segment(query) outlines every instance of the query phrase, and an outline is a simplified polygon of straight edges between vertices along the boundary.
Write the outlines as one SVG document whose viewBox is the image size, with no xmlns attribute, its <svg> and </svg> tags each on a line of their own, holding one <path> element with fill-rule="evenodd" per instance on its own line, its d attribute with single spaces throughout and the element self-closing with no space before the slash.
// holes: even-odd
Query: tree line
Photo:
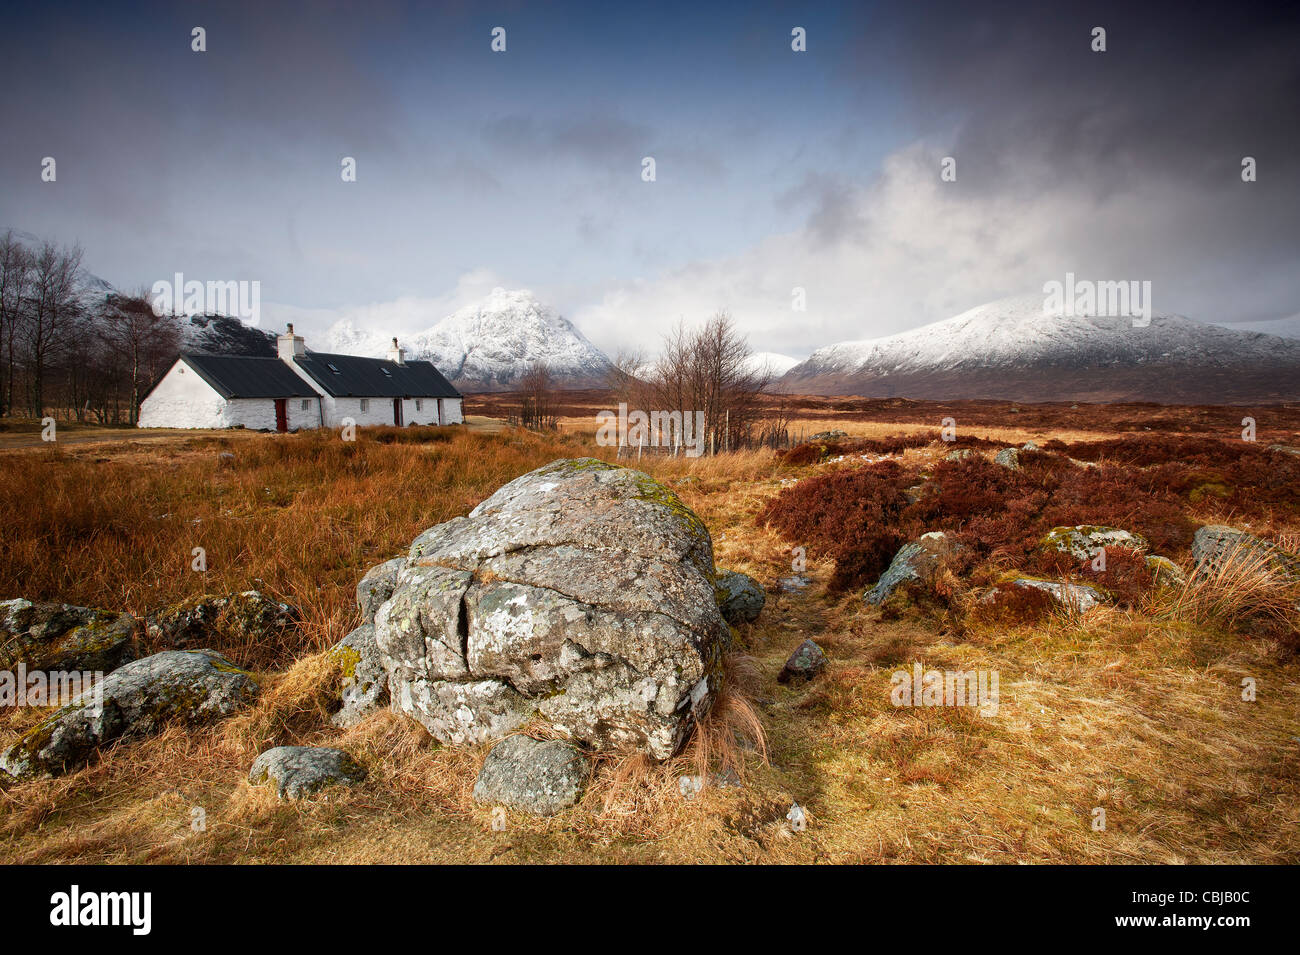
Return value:
<svg viewBox="0 0 1300 955">
<path fill-rule="evenodd" d="M 52 417 L 112 424 L 135 424 L 144 392 L 166 369 L 180 350 L 180 326 L 173 316 L 155 314 L 147 289 L 128 294 L 106 293 L 99 297 L 87 291 L 80 279 L 82 252 L 79 246 L 61 246 L 46 240 L 28 244 L 10 230 L 0 237 L 0 416 Z"/>
</svg>

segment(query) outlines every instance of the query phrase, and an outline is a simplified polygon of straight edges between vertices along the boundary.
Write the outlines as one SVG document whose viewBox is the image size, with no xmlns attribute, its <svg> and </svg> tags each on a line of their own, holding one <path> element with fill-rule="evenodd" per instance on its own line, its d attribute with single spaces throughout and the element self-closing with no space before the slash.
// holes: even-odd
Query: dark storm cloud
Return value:
<svg viewBox="0 0 1300 955">
<path fill-rule="evenodd" d="M 1278 262 L 1298 258 L 1300 243 L 1300 7 L 1272 8 L 1250 4 L 1010 4 L 924 3 L 866 13 L 852 25 L 845 77 L 865 88 L 887 76 L 903 97 L 903 111 L 918 137 L 958 161 L 959 196 L 1014 196 L 1028 209 L 1041 198 L 1066 191 L 1088 196 L 1097 210 L 1124 203 L 1143 211 L 1126 238 L 1145 242 L 1140 250 L 1127 247 L 1123 236 L 1090 232 L 1087 215 L 1060 225 L 1062 260 L 1137 268 L 1162 277 L 1177 302 L 1208 317 L 1262 318 L 1294 311 L 1300 283 L 1277 279 Z M 1246 155 L 1257 159 L 1259 181 L 1243 184 L 1240 164 Z M 1092 52 L 1092 28 L 1106 29 L 1106 53 Z"/>
</svg>

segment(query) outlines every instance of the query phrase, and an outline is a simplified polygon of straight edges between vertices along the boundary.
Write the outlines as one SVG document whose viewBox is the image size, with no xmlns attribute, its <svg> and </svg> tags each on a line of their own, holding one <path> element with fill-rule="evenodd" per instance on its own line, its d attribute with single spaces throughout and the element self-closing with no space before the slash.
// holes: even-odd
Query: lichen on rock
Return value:
<svg viewBox="0 0 1300 955">
<path fill-rule="evenodd" d="M 596 751 L 641 752 L 663 759 L 680 750 L 692 726 L 710 707 L 729 631 L 716 602 L 712 544 L 706 527 L 670 490 L 643 473 L 589 458 L 553 462 L 505 485 L 469 513 L 419 534 L 388 600 L 375 613 L 375 637 L 389 681 L 393 709 L 417 718 L 435 737 L 450 743 L 475 743 L 503 736 L 536 715 L 546 720 L 558 734 Z"/>
</svg>

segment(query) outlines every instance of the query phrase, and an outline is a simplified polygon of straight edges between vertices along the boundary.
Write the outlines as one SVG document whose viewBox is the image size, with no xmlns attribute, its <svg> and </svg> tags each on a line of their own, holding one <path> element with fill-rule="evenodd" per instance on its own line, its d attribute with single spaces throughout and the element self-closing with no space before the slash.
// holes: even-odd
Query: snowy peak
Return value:
<svg viewBox="0 0 1300 955">
<path fill-rule="evenodd" d="M 1042 294 L 1000 300 L 901 334 L 834 345 L 818 350 L 782 378 L 784 389 L 835 394 L 894 395 L 918 398 L 962 398 L 1145 400 L 1209 403 L 1219 401 L 1290 400 L 1300 388 L 1300 341 L 1199 323 L 1181 316 L 1152 312 L 1148 319 L 1123 316 L 1075 315 L 1046 311 Z"/>
<path fill-rule="evenodd" d="M 498 391 L 516 388 L 520 376 L 535 362 L 545 362 L 554 381 L 563 388 L 602 388 L 611 363 L 573 324 L 542 303 L 530 291 L 496 288 L 481 301 L 461 308 L 427 330 L 402 340 L 410 358 L 431 360 L 450 381 L 463 391 Z M 351 320 L 342 320 L 334 325 L 327 334 L 330 350 L 351 354 L 380 356 L 386 353 L 391 335 L 357 328 Z"/>
</svg>

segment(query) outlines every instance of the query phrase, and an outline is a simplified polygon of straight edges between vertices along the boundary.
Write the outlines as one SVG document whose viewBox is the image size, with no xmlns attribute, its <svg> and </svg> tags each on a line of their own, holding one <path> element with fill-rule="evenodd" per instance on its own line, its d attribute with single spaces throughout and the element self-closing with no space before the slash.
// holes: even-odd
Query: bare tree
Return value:
<svg viewBox="0 0 1300 955">
<path fill-rule="evenodd" d="M 20 311 L 24 308 L 29 293 L 33 268 L 33 257 L 25 245 L 9 230 L 0 239 L 0 359 L 3 363 L 3 377 L 0 381 L 0 415 L 12 414 L 16 363 L 15 346 L 16 335 L 20 320 Z"/>
<path fill-rule="evenodd" d="M 520 424 L 525 428 L 532 430 L 556 430 L 557 420 L 553 391 L 553 383 L 546 363 L 539 360 L 532 363 L 520 378 Z"/>
<path fill-rule="evenodd" d="M 770 381 L 770 373 L 752 364 L 748 343 L 726 311 L 719 311 L 702 327 L 692 332 L 681 322 L 665 336 L 662 351 L 653 371 L 648 377 L 645 401 L 656 409 L 703 413 L 707 447 L 713 451 L 731 450 L 754 443 L 755 429 L 763 414 L 762 395 Z"/>
<path fill-rule="evenodd" d="M 112 297 L 101 313 L 106 343 L 129 385 L 128 423 L 134 424 L 138 421 L 139 407 L 144 387 L 161 373 L 162 367 L 175 358 L 180 346 L 180 329 L 171 315 L 160 315 L 155 312 L 148 289 L 141 289 L 130 295 Z"/>
<path fill-rule="evenodd" d="M 20 319 L 17 334 L 26 366 L 29 404 L 32 415 L 39 417 L 44 413 L 46 371 L 69 343 L 69 334 L 81 317 L 81 309 L 75 297 L 77 272 L 80 268 L 82 253 L 80 247 L 60 248 L 47 241 L 34 254 L 30 296 L 27 307 L 19 310 Z"/>
</svg>

